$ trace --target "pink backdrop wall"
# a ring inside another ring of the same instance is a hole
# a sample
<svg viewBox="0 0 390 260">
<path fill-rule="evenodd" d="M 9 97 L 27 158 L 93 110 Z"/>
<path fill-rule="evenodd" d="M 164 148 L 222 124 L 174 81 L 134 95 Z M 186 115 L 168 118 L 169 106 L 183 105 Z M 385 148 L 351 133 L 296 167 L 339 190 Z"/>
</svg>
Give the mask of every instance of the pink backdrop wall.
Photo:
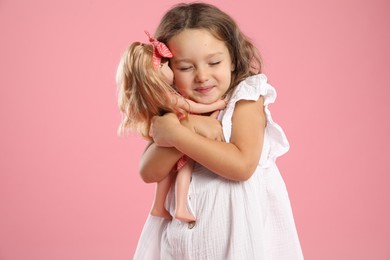
<svg viewBox="0 0 390 260">
<path fill-rule="evenodd" d="M 106 1 L 82 0 L 52 1 L 2 0 L 0 6 L 0 260 L 85 260 L 118 260 L 131 259 L 137 240 L 151 204 L 154 184 L 144 184 L 137 175 L 138 160 L 146 142 L 135 136 L 117 137 L 116 132 L 120 117 L 116 104 L 115 71 L 120 55 L 128 43 L 137 40 L 146 41 L 143 29 L 154 32 L 162 13 L 177 1 Z M 306 259 L 324 260 L 335 259 L 390 259 L 390 178 L 389 153 L 390 41 L 390 4 L 389 0 L 271 1 L 215 1 L 210 1 L 232 15 L 261 50 L 265 63 L 265 72 L 278 91 L 277 103 L 271 106 L 275 120 L 282 125 L 291 143 L 292 149 L 278 161 L 289 191 L 299 234 Z"/>
</svg>

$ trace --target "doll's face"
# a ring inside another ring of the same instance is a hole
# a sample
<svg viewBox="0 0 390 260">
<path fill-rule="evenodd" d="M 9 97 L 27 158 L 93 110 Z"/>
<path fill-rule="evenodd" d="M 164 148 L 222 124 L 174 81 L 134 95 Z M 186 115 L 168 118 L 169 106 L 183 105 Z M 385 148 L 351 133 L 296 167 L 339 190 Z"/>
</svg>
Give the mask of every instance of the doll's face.
<svg viewBox="0 0 390 260">
<path fill-rule="evenodd" d="M 168 84 L 172 86 L 173 85 L 173 81 L 174 77 L 173 72 L 169 66 L 169 62 L 167 61 L 163 62 L 161 64 L 160 70 L 161 72 L 164 76 Z"/>
</svg>

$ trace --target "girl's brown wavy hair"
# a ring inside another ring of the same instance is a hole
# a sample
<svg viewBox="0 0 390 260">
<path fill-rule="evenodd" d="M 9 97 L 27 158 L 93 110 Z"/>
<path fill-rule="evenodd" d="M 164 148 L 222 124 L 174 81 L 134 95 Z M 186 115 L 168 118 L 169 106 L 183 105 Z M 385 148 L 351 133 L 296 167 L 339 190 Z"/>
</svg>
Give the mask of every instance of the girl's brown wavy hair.
<svg viewBox="0 0 390 260">
<path fill-rule="evenodd" d="M 243 80 L 249 76 L 261 73 L 262 66 L 261 57 L 259 51 L 245 35 L 241 31 L 235 21 L 229 15 L 212 5 L 204 3 L 180 3 L 171 8 L 162 18 L 156 32 L 156 38 L 160 41 L 168 45 L 170 39 L 181 32 L 186 29 L 206 29 L 215 37 L 225 43 L 229 51 L 234 67 L 231 83 L 227 93 L 230 94 L 235 87 Z"/>
</svg>

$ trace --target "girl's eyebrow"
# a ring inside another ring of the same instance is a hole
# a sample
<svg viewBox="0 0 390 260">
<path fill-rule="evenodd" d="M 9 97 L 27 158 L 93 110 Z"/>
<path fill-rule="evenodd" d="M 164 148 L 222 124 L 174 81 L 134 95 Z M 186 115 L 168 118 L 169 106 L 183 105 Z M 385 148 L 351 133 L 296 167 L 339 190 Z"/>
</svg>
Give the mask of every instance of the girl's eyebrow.
<svg viewBox="0 0 390 260">
<path fill-rule="evenodd" d="M 193 59 L 187 58 L 180 58 L 178 59 L 174 57 L 173 59 L 174 63 L 187 62 L 191 62 L 192 60 Z M 207 59 L 211 58 L 217 55 L 221 55 L 225 53 L 222 52 L 217 52 L 209 54 L 204 58 Z"/>
</svg>

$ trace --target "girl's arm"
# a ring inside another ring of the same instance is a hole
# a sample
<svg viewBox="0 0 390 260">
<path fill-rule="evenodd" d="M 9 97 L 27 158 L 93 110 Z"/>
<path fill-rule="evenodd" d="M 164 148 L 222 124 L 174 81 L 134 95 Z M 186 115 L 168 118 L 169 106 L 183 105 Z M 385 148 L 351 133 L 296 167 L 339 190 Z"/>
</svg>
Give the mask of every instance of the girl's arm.
<svg viewBox="0 0 390 260">
<path fill-rule="evenodd" d="M 146 148 L 140 160 L 139 171 L 140 175 L 144 182 L 150 183 L 153 182 L 159 182 L 169 174 L 176 163 L 184 154 L 173 147 L 162 147 L 158 146 L 154 143 L 150 143 Z M 217 118 L 218 113 L 214 113 L 210 116 L 190 115 L 181 121 L 181 124 L 191 131 L 197 134 L 213 140 L 223 141 L 223 135 L 221 125 Z"/>
<path fill-rule="evenodd" d="M 139 171 L 140 175 L 144 182 L 149 183 L 155 182 L 159 182 L 172 172 L 172 170 L 177 161 L 183 156 L 183 153 L 179 152 L 176 148 L 172 147 L 160 147 L 152 142 L 146 148 L 141 158 L 139 166 Z"/>
<path fill-rule="evenodd" d="M 219 100 L 211 104 L 201 104 L 185 98 L 179 95 L 174 94 L 171 96 L 173 104 L 186 111 L 192 113 L 202 114 L 212 112 L 216 110 L 220 110 L 225 108 L 226 106 L 226 101 L 222 100 Z"/>
<path fill-rule="evenodd" d="M 165 178 L 171 171 L 173 167 L 183 154 L 174 148 L 160 147 L 150 142 L 141 158 L 139 169 L 142 180 L 147 183 L 154 182 L 158 182 Z M 214 113 L 209 117 L 198 117 L 189 115 L 190 119 L 188 117 L 182 120 L 182 125 L 194 132 L 208 138 L 222 141 L 223 137 L 222 130 L 219 122 L 216 120 L 218 113 Z M 171 97 L 171 101 L 180 108 L 188 112 L 200 114 L 207 113 L 222 109 L 226 107 L 226 102 L 223 100 L 219 100 L 211 104 L 201 104 L 172 93 Z"/>
<path fill-rule="evenodd" d="M 153 134 L 153 138 L 156 143 L 161 146 L 174 147 L 181 152 L 204 166 L 215 173 L 228 179 L 240 181 L 249 179 L 253 173 L 260 159 L 263 142 L 266 120 L 264 111 L 263 98 L 261 97 L 256 101 L 248 101 L 244 100 L 237 102 L 232 119 L 232 132 L 230 142 L 226 143 L 208 139 L 197 134 L 182 126 L 177 118 L 177 116 L 171 113 L 160 117 L 155 117 L 152 124 Z"/>
</svg>

